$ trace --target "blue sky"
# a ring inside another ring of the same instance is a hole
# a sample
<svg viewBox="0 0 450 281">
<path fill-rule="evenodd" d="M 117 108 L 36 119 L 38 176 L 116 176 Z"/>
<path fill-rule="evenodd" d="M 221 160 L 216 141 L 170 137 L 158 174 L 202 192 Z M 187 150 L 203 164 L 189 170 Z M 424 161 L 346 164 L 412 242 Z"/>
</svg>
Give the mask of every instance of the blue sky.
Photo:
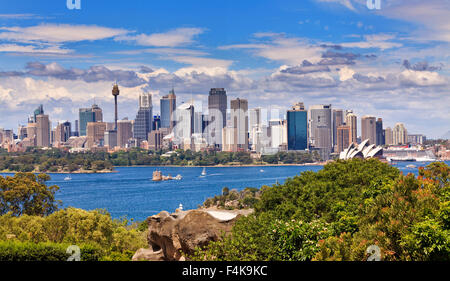
<svg viewBox="0 0 450 281">
<path fill-rule="evenodd" d="M 394 126 L 396 122 L 403 122 L 411 133 L 423 133 L 431 137 L 440 137 L 450 130 L 449 95 L 449 79 L 450 3 L 445 0 L 417 1 L 381 0 L 381 10 L 369 10 L 365 0 L 246 1 L 95 1 L 81 0 L 81 10 L 68 10 L 65 0 L 41 1 L 0 1 L 0 127 L 16 128 L 18 123 L 23 123 L 34 107 L 41 103 L 54 122 L 77 119 L 77 108 L 89 106 L 95 100 L 104 109 L 106 118 L 112 119 L 110 91 L 112 82 L 117 80 L 122 90 L 120 98 L 120 117 L 135 118 L 138 94 L 143 91 L 152 92 L 155 111 L 159 111 L 159 98 L 174 86 L 179 100 L 186 101 L 191 98 L 205 102 L 209 87 L 225 87 L 230 97 L 248 98 L 250 107 L 259 106 L 285 110 L 297 101 L 303 101 L 307 105 L 330 103 L 336 108 L 352 109 L 360 116 L 369 114 L 384 118 L 386 126 Z"/>
</svg>

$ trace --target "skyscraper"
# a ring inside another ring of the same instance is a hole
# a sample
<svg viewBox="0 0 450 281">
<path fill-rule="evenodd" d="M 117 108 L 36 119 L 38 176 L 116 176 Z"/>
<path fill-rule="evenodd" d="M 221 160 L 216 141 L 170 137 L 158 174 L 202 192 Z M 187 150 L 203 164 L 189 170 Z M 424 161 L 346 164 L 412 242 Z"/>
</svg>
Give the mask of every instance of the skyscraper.
<svg viewBox="0 0 450 281">
<path fill-rule="evenodd" d="M 297 103 L 292 110 L 287 111 L 287 130 L 288 146 L 288 150 L 305 150 L 307 147 L 308 138 L 307 140 L 308 132 L 307 121 L 308 117 L 307 116 L 307 112 L 304 107 L 303 103 Z"/>
<path fill-rule="evenodd" d="M 393 130 L 389 127 L 388 127 L 384 130 L 385 136 L 385 145 L 392 145 L 394 144 L 393 135 Z"/>
<path fill-rule="evenodd" d="M 113 86 L 112 93 L 113 97 L 114 95 L 115 107 L 115 130 L 117 130 L 118 112 L 117 97 L 119 96 L 120 92 L 119 88 L 116 82 Z"/>
<path fill-rule="evenodd" d="M 349 126 L 350 126 L 350 133 L 351 135 L 350 142 L 357 144 L 357 116 L 351 112 L 349 112 L 346 116 L 346 125 Z"/>
<path fill-rule="evenodd" d="M 176 96 L 173 88 L 169 93 L 168 95 L 162 97 L 160 101 L 161 121 L 161 128 L 170 128 L 171 132 L 175 124 L 174 123 L 174 112 L 176 108 Z"/>
<path fill-rule="evenodd" d="M 103 117 L 102 110 L 97 104 L 93 104 L 92 107 L 92 111 L 94 114 L 94 118 L 95 122 L 103 122 Z"/>
<path fill-rule="evenodd" d="M 40 105 L 35 109 L 33 113 L 33 118 L 35 124 L 37 121 L 37 115 L 41 115 L 45 113 L 44 112 L 43 105 L 42 104 Z"/>
<path fill-rule="evenodd" d="M 332 145 L 332 130 L 331 109 L 331 105 L 330 104 L 326 105 L 314 105 L 310 107 L 310 134 L 311 144 L 316 148 L 324 148 L 331 149 Z"/>
<path fill-rule="evenodd" d="M 376 144 L 376 118 L 373 116 L 366 115 L 361 118 L 361 140 L 363 141 L 367 139 L 369 139 L 369 143 L 372 144 Z"/>
<path fill-rule="evenodd" d="M 194 105 L 189 103 L 184 103 L 177 107 L 175 114 L 175 122 L 176 124 L 173 131 L 174 132 L 174 136 L 180 145 L 185 149 L 191 148 L 185 146 L 192 144 L 191 139 L 192 135 L 194 132 Z"/>
<path fill-rule="evenodd" d="M 378 118 L 376 122 L 376 144 L 377 146 L 386 144 L 385 143 L 385 133 L 383 129 L 383 123 L 382 118 Z"/>
<path fill-rule="evenodd" d="M 126 147 L 130 138 L 133 138 L 133 130 L 132 132 L 133 126 L 132 121 L 128 120 L 119 120 L 117 124 L 117 146 L 122 147 Z M 147 139 L 147 137 L 144 138 Z"/>
<path fill-rule="evenodd" d="M 217 147 L 221 147 L 222 139 L 222 131 L 226 124 L 227 98 L 226 92 L 224 88 L 211 88 L 209 93 L 208 100 L 209 121 L 208 130 L 208 134 L 207 138 L 209 144 L 215 145 Z"/>
<path fill-rule="evenodd" d="M 89 122 L 88 121 L 86 130 L 87 132 L 87 143 L 86 141 L 87 148 L 91 148 L 95 146 L 98 147 L 102 147 L 104 144 L 104 139 L 106 128 L 106 123 L 104 122 Z"/>
<path fill-rule="evenodd" d="M 248 101 L 245 99 L 236 98 L 238 99 L 233 100 L 232 99 L 230 103 L 231 107 L 231 116 L 232 128 L 236 129 L 235 139 L 235 143 L 237 146 L 238 150 L 244 150 L 244 151 L 248 150 Z"/>
<path fill-rule="evenodd" d="M 340 125 L 342 126 L 338 126 L 337 131 L 337 140 L 336 138 L 337 144 L 337 152 L 339 153 L 345 150 L 350 145 L 350 141 L 351 133 L 350 126 L 344 125 Z"/>
<path fill-rule="evenodd" d="M 337 144 L 337 128 L 342 125 L 343 125 L 344 121 L 344 113 L 342 109 L 333 109 L 333 146 L 334 148 Z"/>
<path fill-rule="evenodd" d="M 150 93 L 141 93 L 139 99 L 139 108 L 134 124 L 134 129 L 133 133 L 135 138 L 139 141 L 148 140 L 148 134 L 152 129 L 152 102 Z"/>
<path fill-rule="evenodd" d="M 49 115 L 40 114 L 36 116 L 36 122 L 37 126 L 36 131 L 36 145 L 40 147 L 49 147 L 50 145 L 50 128 Z"/>
<path fill-rule="evenodd" d="M 395 145 L 399 145 L 406 144 L 407 142 L 407 131 L 403 123 L 397 123 L 394 128 L 393 131 L 393 144 Z"/>
<path fill-rule="evenodd" d="M 80 125 L 79 131 L 79 135 L 82 136 L 86 136 L 87 134 L 87 123 L 91 122 L 95 122 L 95 114 L 92 110 L 92 108 L 80 108 L 79 111 L 79 127 Z"/>
</svg>

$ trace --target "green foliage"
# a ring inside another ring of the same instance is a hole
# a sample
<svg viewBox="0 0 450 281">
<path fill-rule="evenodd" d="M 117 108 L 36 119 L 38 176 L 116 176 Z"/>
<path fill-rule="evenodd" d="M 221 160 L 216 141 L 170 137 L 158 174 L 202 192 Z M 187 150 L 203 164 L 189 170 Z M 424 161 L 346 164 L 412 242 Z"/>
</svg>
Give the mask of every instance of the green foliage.
<svg viewBox="0 0 450 281">
<path fill-rule="evenodd" d="M 60 244 L 48 242 L 35 243 L 29 242 L 5 241 L 0 241 L 0 261 L 66 261 L 71 255 L 66 252 L 70 244 Z M 88 244 L 78 246 L 80 247 L 80 261 L 98 261 L 103 254 L 101 249 L 96 246 Z"/>
<path fill-rule="evenodd" d="M 0 217 L 0 241 L 6 241 L 9 237 L 13 237 L 14 241 L 31 243 L 35 244 L 44 243 L 53 243 L 59 245 L 89 245 L 102 250 L 102 256 L 98 258 L 110 260 L 117 258 L 130 260 L 136 249 L 147 247 L 146 236 L 147 230 L 142 227 L 140 231 L 135 227 L 128 226 L 127 221 L 112 220 L 109 213 L 102 210 L 87 211 L 73 208 L 66 209 L 57 211 L 50 215 L 45 217 L 24 215 L 17 217 L 7 214 Z"/>
<path fill-rule="evenodd" d="M 9 212 L 16 216 L 23 215 L 21 214 L 42 216 L 50 214 L 57 209 L 57 203 L 54 196 L 59 187 L 57 186 L 47 186 L 45 183 L 51 178 L 47 175 L 43 174 L 36 175 L 31 173 L 23 173 L 19 172 L 12 177 L 0 177 L 0 216 Z"/>
<path fill-rule="evenodd" d="M 276 185 L 262 189 L 262 194 L 255 206 L 255 213 L 237 221 L 230 235 L 197 251 L 191 259 L 198 260 L 320 260 L 341 261 L 350 260 L 363 261 L 368 259 L 366 251 L 369 246 L 376 245 L 380 247 L 383 260 L 394 260 L 446 261 L 450 260 L 450 198 L 448 174 L 449 168 L 445 163 L 433 163 L 420 170 L 420 174 L 417 178 L 412 174 L 404 175 L 397 169 L 375 159 L 369 160 L 354 159 L 347 161 L 338 161 L 328 164 L 319 172 L 304 172 L 300 175 L 288 180 L 282 185 Z"/>
</svg>

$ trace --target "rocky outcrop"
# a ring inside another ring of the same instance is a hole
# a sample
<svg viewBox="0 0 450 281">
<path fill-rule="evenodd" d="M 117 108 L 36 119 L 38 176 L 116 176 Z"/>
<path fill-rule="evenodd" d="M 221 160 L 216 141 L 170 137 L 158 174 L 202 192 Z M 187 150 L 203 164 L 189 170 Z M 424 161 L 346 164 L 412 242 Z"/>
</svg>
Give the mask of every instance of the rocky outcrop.
<svg viewBox="0 0 450 281">
<path fill-rule="evenodd" d="M 173 261 L 185 260 L 185 254 L 189 255 L 194 253 L 196 247 L 205 247 L 209 242 L 219 240 L 223 234 L 228 234 L 238 217 L 243 214 L 246 215 L 249 211 L 244 212 L 238 211 L 229 211 L 200 209 L 198 210 L 182 211 L 178 210 L 172 214 L 164 211 L 147 219 L 149 227 L 148 241 L 151 249 L 142 249 L 138 250 L 132 260 L 145 260 L 156 261 L 160 260 Z"/>
</svg>

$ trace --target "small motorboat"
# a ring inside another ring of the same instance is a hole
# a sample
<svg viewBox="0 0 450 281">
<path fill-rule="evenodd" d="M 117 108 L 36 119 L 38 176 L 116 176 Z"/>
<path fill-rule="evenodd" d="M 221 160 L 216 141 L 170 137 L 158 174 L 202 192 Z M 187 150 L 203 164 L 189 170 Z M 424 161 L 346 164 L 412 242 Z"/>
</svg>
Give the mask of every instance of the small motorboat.
<svg viewBox="0 0 450 281">
<path fill-rule="evenodd" d="M 412 164 L 406 165 L 407 168 L 411 168 L 412 169 L 416 168 L 416 166 Z"/>
<path fill-rule="evenodd" d="M 172 179 L 177 180 L 181 180 L 182 178 L 182 177 L 179 173 L 177 176 Z"/>
<path fill-rule="evenodd" d="M 260 172 L 263 173 L 265 171 L 262 169 L 260 169 Z"/>
<path fill-rule="evenodd" d="M 69 176 L 66 176 L 64 179 L 64 181 L 69 181 L 73 179 Z"/>
</svg>

